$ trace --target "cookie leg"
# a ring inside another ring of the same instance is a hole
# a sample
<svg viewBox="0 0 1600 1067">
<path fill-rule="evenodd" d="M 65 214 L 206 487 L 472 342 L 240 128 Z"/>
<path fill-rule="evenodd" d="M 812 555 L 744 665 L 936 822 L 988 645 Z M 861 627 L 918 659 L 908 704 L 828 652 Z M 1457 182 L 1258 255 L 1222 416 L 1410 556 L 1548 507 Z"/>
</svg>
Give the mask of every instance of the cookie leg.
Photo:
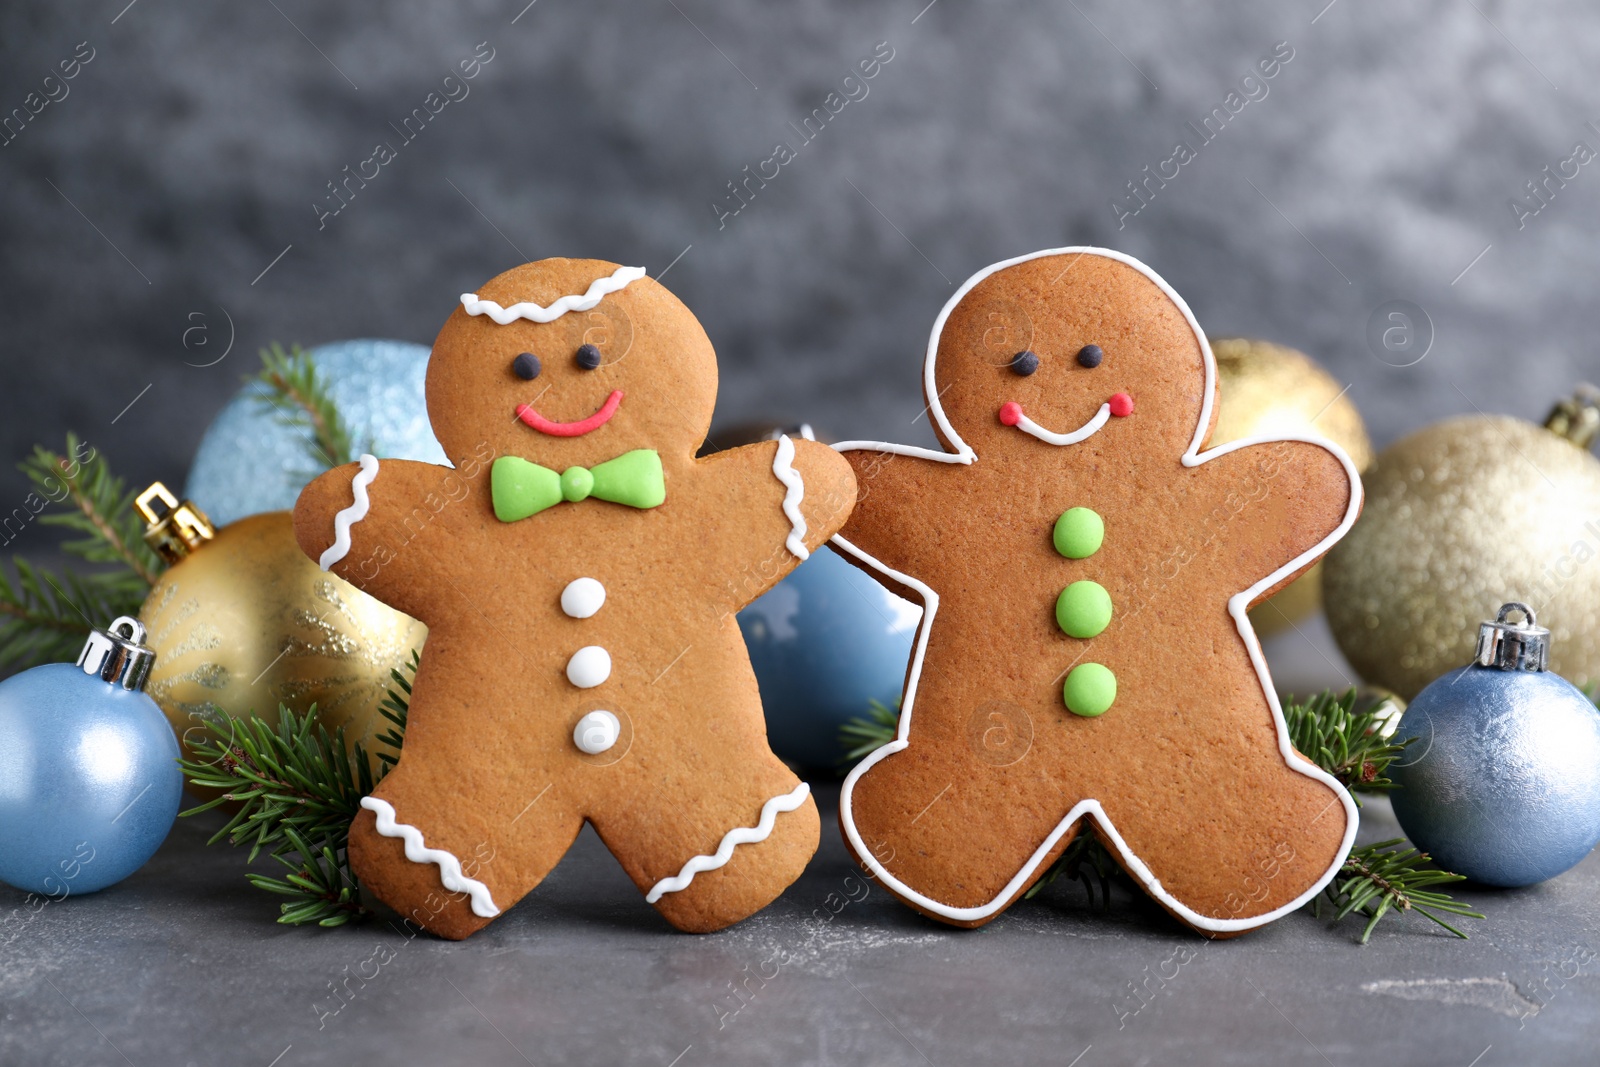
<svg viewBox="0 0 1600 1067">
<path fill-rule="evenodd" d="M 772 902 L 798 877 L 817 848 L 820 818 L 808 787 L 764 749 L 725 763 L 727 774 L 708 775 L 686 788 L 681 773 L 671 773 L 620 796 L 589 817 L 596 831 L 646 897 L 673 926 L 688 932 L 711 932 L 740 921 Z"/>
<path fill-rule="evenodd" d="M 1180 920 L 1205 933 L 1227 937 L 1263 924 L 1302 904 L 1329 878 L 1342 859 L 1355 824 L 1347 795 L 1315 777 L 1291 769 L 1275 749 L 1246 766 L 1195 768 L 1185 775 L 1183 804 L 1157 810 L 1119 797 L 1105 801 L 1106 818 L 1146 871 L 1125 863 L 1154 899 Z"/>
<path fill-rule="evenodd" d="M 459 774 L 441 782 L 423 769 L 441 764 L 421 758 L 408 740 L 405 757 L 416 770 L 409 773 L 406 762 L 389 774 L 364 804 L 350 830 L 349 855 L 352 868 L 367 888 L 395 911 L 441 937 L 459 940 L 482 928 L 532 890 L 567 852 L 583 823 L 553 788 L 530 805 L 520 797 L 494 798 L 466 790 Z"/>
</svg>

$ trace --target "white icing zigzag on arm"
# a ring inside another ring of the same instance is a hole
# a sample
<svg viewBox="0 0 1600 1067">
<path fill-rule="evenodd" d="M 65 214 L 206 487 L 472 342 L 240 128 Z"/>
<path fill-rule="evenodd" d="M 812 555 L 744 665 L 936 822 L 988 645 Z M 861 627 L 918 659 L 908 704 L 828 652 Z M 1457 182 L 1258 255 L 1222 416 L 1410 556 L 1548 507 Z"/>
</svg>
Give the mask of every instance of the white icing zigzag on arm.
<svg viewBox="0 0 1600 1067">
<path fill-rule="evenodd" d="M 801 782 L 792 792 L 774 797 L 764 803 L 757 826 L 749 828 L 740 827 L 728 832 L 723 838 L 715 854 L 695 856 L 683 865 L 678 875 L 658 881 L 646 896 L 647 903 L 654 904 L 665 894 L 681 891 L 689 886 L 696 874 L 721 868 L 731 859 L 736 846 L 741 844 L 758 843 L 767 839 L 774 828 L 778 814 L 791 812 L 802 806 L 811 789 L 807 783 Z"/>
<path fill-rule="evenodd" d="M 586 311 L 595 307 L 604 296 L 621 290 L 631 283 L 645 276 L 646 270 L 642 267 L 620 267 L 609 276 L 595 280 L 584 294 L 563 296 L 547 307 L 531 302 L 521 302 L 505 308 L 495 301 L 479 299 L 476 293 L 461 294 L 460 300 L 462 307 L 471 316 L 486 315 L 500 325 L 507 325 L 521 318 L 538 323 L 548 323 L 571 311 Z"/>
<path fill-rule="evenodd" d="M 432 863 L 440 867 L 442 886 L 453 892 L 462 892 L 470 895 L 472 912 L 479 917 L 492 918 L 500 914 L 486 885 L 465 875 L 459 860 L 448 851 L 426 847 L 422 833 L 414 826 L 396 821 L 394 808 L 384 800 L 368 795 L 361 800 L 361 807 L 376 813 L 376 830 L 381 836 L 403 839 L 406 858 L 415 863 Z"/>
<path fill-rule="evenodd" d="M 804 486 L 802 476 L 792 465 L 795 449 L 793 441 L 786 435 L 778 435 L 778 446 L 772 469 L 774 474 L 786 488 L 782 507 L 793 528 L 786 539 L 786 548 L 803 562 L 809 558 L 810 552 L 803 541 L 808 528 L 800 507 L 804 494 Z"/>
<path fill-rule="evenodd" d="M 371 454 L 363 454 L 360 458 L 360 469 L 352 479 L 354 503 L 338 512 L 334 519 L 335 541 L 321 555 L 318 561 L 322 570 L 327 571 L 347 555 L 351 547 L 350 528 L 366 517 L 369 509 L 368 487 L 377 477 L 380 462 Z"/>
</svg>

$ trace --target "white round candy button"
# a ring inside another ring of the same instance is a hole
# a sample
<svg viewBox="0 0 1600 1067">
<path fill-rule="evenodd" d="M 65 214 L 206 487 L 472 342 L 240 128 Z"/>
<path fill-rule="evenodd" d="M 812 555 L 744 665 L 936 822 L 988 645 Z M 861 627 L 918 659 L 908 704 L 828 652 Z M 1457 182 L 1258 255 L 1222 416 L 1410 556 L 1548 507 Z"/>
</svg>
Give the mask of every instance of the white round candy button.
<svg viewBox="0 0 1600 1067">
<path fill-rule="evenodd" d="M 598 646 L 587 646 L 578 650 L 570 659 L 566 669 L 567 677 L 572 684 L 580 688 L 591 688 L 599 685 L 607 680 L 611 672 L 612 663 L 610 655 L 605 648 Z"/>
<path fill-rule="evenodd" d="M 567 616 L 577 619 L 586 619 L 596 614 L 606 600 L 606 590 L 598 580 L 588 577 L 581 577 L 569 583 L 564 589 L 560 598 L 561 609 Z"/>
<path fill-rule="evenodd" d="M 595 755 L 605 752 L 615 745 L 620 735 L 620 723 L 616 715 L 607 710 L 596 710 L 585 714 L 576 725 L 573 735 L 574 744 L 586 754 Z"/>
</svg>

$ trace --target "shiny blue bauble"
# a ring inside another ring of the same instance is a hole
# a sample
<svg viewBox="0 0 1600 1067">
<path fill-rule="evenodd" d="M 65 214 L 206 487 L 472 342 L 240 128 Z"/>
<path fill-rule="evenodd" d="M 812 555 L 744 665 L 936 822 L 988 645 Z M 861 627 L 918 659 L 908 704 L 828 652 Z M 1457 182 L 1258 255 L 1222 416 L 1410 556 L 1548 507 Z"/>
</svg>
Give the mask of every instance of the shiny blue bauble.
<svg viewBox="0 0 1600 1067">
<path fill-rule="evenodd" d="M 1441 867 L 1483 884 L 1506 887 L 1526 886 L 1554 877 L 1582 861 L 1600 840 L 1600 712 L 1581 691 L 1553 672 L 1500 669 L 1473 665 L 1449 672 L 1430 684 L 1409 704 L 1399 724 L 1395 739 L 1417 738 L 1389 773 L 1399 787 L 1391 793 L 1394 811 L 1405 834 Z"/>
<path fill-rule="evenodd" d="M 307 452 L 308 429 L 286 425 L 265 397 L 269 391 L 259 383 L 250 383 L 233 398 L 207 429 L 194 459 L 183 495 L 201 507 L 214 524 L 221 526 L 253 513 L 292 509 L 302 487 L 322 470 Z M 424 385 L 429 347 L 390 340 L 352 340 L 320 345 L 307 351 L 350 430 L 356 449 L 384 458 L 405 458 L 446 465 L 445 453 L 434 436 L 425 410 Z"/>
<path fill-rule="evenodd" d="M 837 770 L 847 749 L 839 740 L 839 728 L 850 719 L 866 717 L 871 699 L 893 707 L 901 691 L 921 609 L 894 594 L 829 549 L 819 549 L 778 584 L 737 615 L 758 681 L 771 749 L 782 759 L 819 772 Z"/>
<path fill-rule="evenodd" d="M 19 889 L 58 898 L 92 892 L 122 880 L 147 862 L 165 838 L 177 816 L 183 783 L 177 741 L 161 710 L 147 694 L 107 683 L 72 664 L 58 663 L 33 668 L 0 683 L 0 880 Z"/>
</svg>

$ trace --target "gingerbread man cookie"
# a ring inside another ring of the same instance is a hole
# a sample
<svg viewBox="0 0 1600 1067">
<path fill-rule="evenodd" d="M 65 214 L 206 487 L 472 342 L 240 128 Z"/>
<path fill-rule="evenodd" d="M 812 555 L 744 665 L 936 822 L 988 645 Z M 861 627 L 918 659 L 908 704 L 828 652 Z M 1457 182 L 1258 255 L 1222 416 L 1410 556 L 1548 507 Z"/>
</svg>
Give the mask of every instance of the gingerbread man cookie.
<svg viewBox="0 0 1600 1067">
<path fill-rule="evenodd" d="M 303 491 L 294 513 L 299 545 L 322 566 L 428 625 L 401 761 L 363 803 L 350 835 L 349 860 L 362 881 L 395 910 L 446 938 L 464 938 L 518 901 L 546 877 L 588 820 L 650 903 L 681 930 L 711 931 L 740 920 L 769 903 L 798 876 L 818 843 L 818 815 L 806 787 L 769 751 L 755 678 L 734 616 L 840 528 L 856 494 L 846 459 L 821 444 L 785 438 L 695 458 L 710 423 L 717 387 L 715 352 L 694 315 L 643 270 L 590 260 L 551 259 L 515 268 L 463 298 L 434 343 L 425 387 L 431 426 L 456 468 L 368 457 L 324 474 Z"/>
<path fill-rule="evenodd" d="M 834 545 L 882 582 L 925 604 L 896 738 L 858 764 L 841 790 L 841 828 L 860 861 L 906 904 L 953 925 L 981 926 L 1023 893 L 1085 826 L 1093 830 L 1148 893 L 1176 918 L 1211 936 L 1231 936 L 1299 908 L 1336 874 L 1356 832 L 1356 811 L 1346 790 L 1294 750 L 1246 609 L 1313 564 L 1354 522 L 1362 500 L 1357 472 L 1337 446 L 1317 440 L 1248 441 L 1203 451 L 1215 417 L 1215 364 L 1206 339 L 1183 300 L 1148 268 L 1119 252 L 1065 247 L 998 263 L 970 278 L 940 312 L 928 346 L 924 381 L 929 413 L 945 452 L 870 442 L 840 443 L 861 484 L 858 505 Z"/>
</svg>

